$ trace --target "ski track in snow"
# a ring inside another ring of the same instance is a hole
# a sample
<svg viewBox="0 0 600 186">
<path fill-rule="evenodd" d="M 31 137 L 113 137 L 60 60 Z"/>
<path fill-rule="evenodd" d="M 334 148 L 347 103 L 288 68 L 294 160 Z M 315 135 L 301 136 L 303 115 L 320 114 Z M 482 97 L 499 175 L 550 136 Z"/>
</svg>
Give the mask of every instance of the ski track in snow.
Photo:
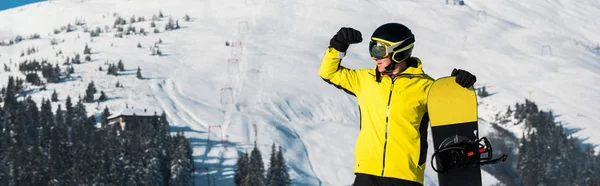
<svg viewBox="0 0 600 186">
<path fill-rule="evenodd" d="M 173 83 L 171 80 L 168 80 L 167 83 L 163 84 L 158 84 L 158 90 L 162 92 L 166 97 L 168 101 L 172 103 L 173 111 L 170 111 L 175 114 L 173 116 L 179 118 L 188 124 L 195 124 L 202 127 L 207 128 L 208 126 L 202 122 L 188 109 L 178 100 L 180 94 L 175 94 L 173 90 L 174 90 Z M 190 100 L 185 100 L 188 101 Z"/>
</svg>

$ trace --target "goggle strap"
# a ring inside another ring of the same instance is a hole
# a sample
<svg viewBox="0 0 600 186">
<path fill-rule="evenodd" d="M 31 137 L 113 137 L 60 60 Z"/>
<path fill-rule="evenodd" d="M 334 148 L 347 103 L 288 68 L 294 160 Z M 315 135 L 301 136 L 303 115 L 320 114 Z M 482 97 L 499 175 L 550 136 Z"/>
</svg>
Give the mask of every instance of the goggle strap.
<svg viewBox="0 0 600 186">
<path fill-rule="evenodd" d="M 412 45 L 407 46 L 404 48 L 398 51 L 394 52 L 391 56 L 391 60 L 397 63 L 399 63 L 405 60 L 410 57 L 410 54 L 402 54 L 405 55 L 402 59 L 398 60 L 395 59 L 395 57 L 398 53 L 402 53 L 409 52 L 408 50 L 410 50 L 414 45 L 415 44 L 410 44 Z"/>
<path fill-rule="evenodd" d="M 407 50 L 413 47 L 414 45 L 414 43 L 413 43 L 409 45 L 408 45 L 403 48 L 401 48 L 401 49 L 394 52 L 395 53 L 402 52 Z"/>
<path fill-rule="evenodd" d="M 398 46 L 396 46 L 396 48 L 400 48 L 400 47 L 402 48 L 401 51 L 404 50 L 406 50 L 408 46 L 413 46 L 415 41 L 414 37 L 411 37 L 403 41 L 400 42 L 402 43 Z"/>
</svg>

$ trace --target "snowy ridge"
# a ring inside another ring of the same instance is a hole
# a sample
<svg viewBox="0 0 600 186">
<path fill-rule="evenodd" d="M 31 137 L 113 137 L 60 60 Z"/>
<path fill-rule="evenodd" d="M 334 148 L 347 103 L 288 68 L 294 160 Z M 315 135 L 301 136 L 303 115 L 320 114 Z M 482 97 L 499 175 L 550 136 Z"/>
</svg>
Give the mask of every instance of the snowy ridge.
<svg viewBox="0 0 600 186">
<path fill-rule="evenodd" d="M 449 75 L 453 68 L 463 68 L 477 75 L 476 87 L 486 86 L 492 96 L 480 100 L 481 134 L 487 134 L 496 113 L 529 97 L 543 109 L 552 109 L 567 128 L 580 129 L 574 136 L 584 139 L 586 143 L 600 144 L 600 127 L 594 124 L 600 120 L 596 112 L 600 109 L 600 88 L 594 85 L 600 81 L 600 57 L 595 46 L 600 40 L 600 21 L 593 18 L 600 13 L 600 4 L 592 0 L 584 0 L 574 3 L 566 0 L 492 1 L 468 0 L 465 6 L 445 5 L 444 1 L 424 0 L 335 1 L 249 0 L 218 1 L 164 0 L 53 0 L 0 11 L 0 41 L 7 41 L 19 35 L 26 37 L 38 33 L 41 39 L 27 40 L 8 46 L 0 46 L 0 62 L 10 67 L 10 73 L 0 69 L 0 83 L 4 86 L 9 76 L 23 76 L 18 70 L 17 64 L 27 59 L 46 59 L 53 64 L 61 64 L 69 57 L 81 54 L 86 43 L 92 48 L 92 61 L 76 65 L 73 78 L 58 84 L 48 84 L 45 90 L 30 85 L 31 95 L 37 102 L 49 97 L 55 89 L 63 106 L 67 96 L 77 99 L 85 94 L 85 88 L 91 81 L 109 97 L 108 101 L 85 105 L 89 113 L 100 113 L 107 106 L 113 114 L 128 107 L 163 110 L 169 119 L 173 132 L 181 130 L 191 140 L 197 165 L 196 184 L 209 182 L 215 185 L 233 185 L 233 173 L 238 154 L 249 151 L 256 141 L 267 164 L 272 143 L 282 146 L 295 185 L 349 185 L 353 182 L 354 145 L 359 128 L 359 114 L 355 98 L 322 81 L 317 72 L 322 56 L 330 38 L 341 26 L 350 26 L 360 30 L 366 39 L 379 24 L 394 21 L 407 25 L 417 35 L 414 56 L 422 58 L 425 72 L 435 78 Z M 342 64 L 350 68 L 370 68 L 374 65 L 367 53 L 367 41 L 351 46 Z M 128 21 L 123 27 L 127 30 L 130 18 L 143 16 L 145 21 L 130 24 L 137 29 L 144 28 L 148 35 L 124 35 L 120 39 L 113 25 L 118 15 Z M 116 64 L 121 59 L 127 69 L 118 76 L 105 75 L 109 64 Z M 425 185 L 437 185 L 437 175 L 430 167 L 428 158 Z M 79 21 L 85 22 L 74 31 L 54 34 L 54 30 Z M 161 12 L 166 16 L 155 22 L 160 33 L 154 33 L 150 25 L 153 16 Z M 179 22 L 180 29 L 164 31 L 169 18 Z M 84 26 L 93 31 L 97 26 L 103 30 L 98 38 L 84 32 Z M 485 186 L 497 183 L 497 179 L 483 171 Z M 31 47 L 39 48 L 39 52 L 21 57 L 21 53 Z M 136 67 L 141 67 L 144 79 L 135 78 Z M 163 56 L 151 56 L 151 50 L 161 49 Z M 520 137 L 522 129 L 516 127 L 509 129 Z M 190 15 L 191 21 L 184 21 L 184 15 Z M 123 84 L 122 88 L 114 87 L 117 82 Z M 429 144 L 429 159 L 433 150 Z M 59 43 L 51 45 L 53 39 Z"/>
</svg>

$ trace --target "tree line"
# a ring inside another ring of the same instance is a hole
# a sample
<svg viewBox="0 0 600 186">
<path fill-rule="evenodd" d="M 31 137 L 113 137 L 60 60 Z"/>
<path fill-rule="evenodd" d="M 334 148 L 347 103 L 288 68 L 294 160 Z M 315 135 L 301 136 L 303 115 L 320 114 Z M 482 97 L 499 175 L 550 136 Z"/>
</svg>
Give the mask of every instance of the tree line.
<svg viewBox="0 0 600 186">
<path fill-rule="evenodd" d="M 291 181 L 283 154 L 281 146 L 277 149 L 273 143 L 272 147 L 269 166 L 265 173 L 264 163 L 263 162 L 261 153 L 257 147 L 256 142 L 254 148 L 249 155 L 247 152 L 242 154 L 238 159 L 236 165 L 237 167 L 234 176 L 234 183 L 238 186 L 291 186 Z"/>
<path fill-rule="evenodd" d="M 64 108 L 60 105 L 53 111 L 50 100 L 44 99 L 41 104 L 36 103 L 30 96 L 18 101 L 19 90 L 12 76 L 3 91 L 0 112 L 0 185 L 190 185 L 194 168 L 190 143 L 181 132 L 170 136 L 168 121 L 165 114 L 155 117 L 148 123 L 140 123 L 136 118 L 127 125 L 137 125 L 136 130 L 121 130 L 117 127 L 109 127 L 107 118 L 110 114 L 107 108 L 103 113 L 101 121 L 97 122 L 94 117 L 89 117 L 81 98 L 77 103 L 73 103 L 70 97 L 67 98 Z M 102 128 L 96 127 L 98 122 L 107 127 Z"/>
<path fill-rule="evenodd" d="M 588 144 L 583 144 L 578 138 L 568 135 L 565 129 L 561 123 L 555 120 L 555 116 L 552 111 L 543 111 L 532 101 L 526 99 L 524 103 L 516 103 L 513 108 L 509 106 L 503 116 L 499 117 L 502 124 L 512 123 L 509 121 L 517 121 L 512 124 L 523 124 L 525 129 L 518 145 L 518 154 L 516 158 L 516 171 L 519 181 L 518 185 L 569 185 L 596 186 L 600 185 L 600 156 L 595 153 L 592 146 Z"/>
</svg>

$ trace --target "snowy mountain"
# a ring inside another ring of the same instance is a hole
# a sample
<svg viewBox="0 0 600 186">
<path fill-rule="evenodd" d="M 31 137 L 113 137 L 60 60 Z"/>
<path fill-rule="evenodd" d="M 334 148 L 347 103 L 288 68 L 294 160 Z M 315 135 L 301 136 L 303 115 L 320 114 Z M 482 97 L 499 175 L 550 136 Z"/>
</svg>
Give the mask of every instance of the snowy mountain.
<svg viewBox="0 0 600 186">
<path fill-rule="evenodd" d="M 600 21 L 593 18 L 600 13 L 600 4 L 591 0 L 573 1 L 559 0 L 511 0 L 465 1 L 465 6 L 446 5 L 445 1 L 437 0 L 318 1 L 266 0 L 201 1 L 181 0 L 51 0 L 0 11 L 0 62 L 10 68 L 0 70 L 0 85 L 5 86 L 9 76 L 25 77 L 18 69 L 18 64 L 26 60 L 46 60 L 65 69 L 64 62 L 80 53 L 82 64 L 73 64 L 74 74 L 66 81 L 44 86 L 28 86 L 28 93 L 38 102 L 56 92 L 63 103 L 67 96 L 83 97 L 88 84 L 93 81 L 98 89 L 106 93 L 109 100 L 85 105 L 90 113 L 101 113 L 106 106 L 115 114 L 127 107 L 165 111 L 170 120 L 172 132 L 181 131 L 191 140 L 197 165 L 196 185 L 232 185 L 236 159 L 240 153 L 249 152 L 256 141 L 267 163 L 272 143 L 282 146 L 294 185 L 349 185 L 353 182 L 354 145 L 359 129 L 359 113 L 355 98 L 324 82 L 317 74 L 321 58 L 330 39 L 342 26 L 355 27 L 366 38 L 380 25 L 389 22 L 400 22 L 411 28 L 417 37 L 413 54 L 423 60 L 425 72 L 435 78 L 449 75 L 453 68 L 465 69 L 477 75 L 476 87 L 485 86 L 492 96 L 480 99 L 481 134 L 492 132 L 489 123 L 499 111 L 527 98 L 536 101 L 541 108 L 552 109 L 564 125 L 585 143 L 600 144 L 598 121 L 600 106 L 599 87 L 594 86 L 600 79 L 600 35 Z M 374 64 L 367 52 L 367 41 L 350 47 L 342 65 L 352 68 L 371 68 Z M 125 68 L 118 76 L 106 75 L 109 64 L 117 64 L 121 59 Z M 437 185 L 437 174 L 427 165 L 425 185 Z M 494 176 L 483 171 L 485 186 L 499 182 Z M 90 61 L 85 61 L 84 45 L 91 47 Z M 519 137 L 523 131 L 517 126 L 509 129 Z M 135 77 L 138 66 L 141 70 L 143 79 Z M 20 35 L 24 41 L 11 44 Z M 32 47 L 36 52 L 27 54 Z M 433 150 L 430 144 L 429 159 Z"/>
</svg>

